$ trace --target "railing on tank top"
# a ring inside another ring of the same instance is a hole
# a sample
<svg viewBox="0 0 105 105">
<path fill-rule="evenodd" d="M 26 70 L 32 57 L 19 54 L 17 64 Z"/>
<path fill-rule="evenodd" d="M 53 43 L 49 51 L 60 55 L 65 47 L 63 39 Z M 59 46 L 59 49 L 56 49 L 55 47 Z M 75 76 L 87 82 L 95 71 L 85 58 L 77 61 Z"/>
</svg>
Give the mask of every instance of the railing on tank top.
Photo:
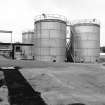
<svg viewBox="0 0 105 105">
<path fill-rule="evenodd" d="M 67 18 L 64 16 L 56 14 L 41 14 L 43 15 L 39 15 L 35 17 L 35 21 L 37 21 L 45 19 L 57 19 L 67 22 Z"/>
<path fill-rule="evenodd" d="M 95 24 L 100 25 L 100 21 L 96 19 L 80 19 L 78 20 L 74 20 L 69 23 L 72 25 L 85 23 Z"/>
</svg>

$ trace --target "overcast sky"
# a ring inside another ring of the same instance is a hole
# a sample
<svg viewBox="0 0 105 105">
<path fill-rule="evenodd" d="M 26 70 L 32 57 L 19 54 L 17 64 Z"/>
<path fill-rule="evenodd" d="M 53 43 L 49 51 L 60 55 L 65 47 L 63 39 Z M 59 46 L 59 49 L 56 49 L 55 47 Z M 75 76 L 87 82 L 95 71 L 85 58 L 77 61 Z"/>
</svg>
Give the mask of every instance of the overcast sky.
<svg viewBox="0 0 105 105">
<path fill-rule="evenodd" d="M 34 27 L 34 19 L 36 15 L 39 15 L 43 13 L 50 14 L 58 14 L 63 15 L 69 19 L 69 20 L 80 19 L 90 19 L 95 18 L 100 20 L 101 22 L 101 33 L 100 40 L 101 45 L 105 45 L 105 0 L 0 0 L 0 30 L 12 30 L 13 32 L 13 41 L 21 41 L 21 35 L 22 31 L 27 30 L 33 29 Z M 5 41 L 9 41 L 11 39 L 9 39 L 5 37 Z M 5 34 L 0 34 L 0 35 L 4 36 L 3 35 L 5 36 Z M 3 36 L 2 38 L 4 38 Z"/>
</svg>

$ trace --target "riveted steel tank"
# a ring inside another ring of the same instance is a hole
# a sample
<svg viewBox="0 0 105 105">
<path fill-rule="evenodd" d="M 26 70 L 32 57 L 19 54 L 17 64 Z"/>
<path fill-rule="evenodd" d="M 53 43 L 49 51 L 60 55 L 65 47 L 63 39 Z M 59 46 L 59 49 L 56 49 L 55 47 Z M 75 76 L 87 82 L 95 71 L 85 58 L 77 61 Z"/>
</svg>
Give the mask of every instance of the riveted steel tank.
<svg viewBox="0 0 105 105">
<path fill-rule="evenodd" d="M 44 16 L 40 16 L 38 19 L 37 17 L 34 24 L 35 30 L 35 34 L 34 38 L 35 42 L 34 43 L 35 59 L 39 61 L 43 61 L 60 62 L 64 62 L 66 58 L 65 59 L 66 48 L 65 50 L 66 42 L 66 22 L 65 18 L 57 17 L 53 15 L 48 15 L 47 13 L 47 15 L 43 17 Z"/>
<path fill-rule="evenodd" d="M 27 32 L 23 32 L 22 35 L 22 43 L 27 44 L 32 44 L 33 43 L 33 39 L 34 33 L 33 31 L 25 31 Z M 33 59 L 33 46 L 22 46 L 22 50 L 24 58 L 27 59 Z"/>
<path fill-rule="evenodd" d="M 74 58 L 74 61 L 77 62 L 86 62 L 93 63 L 97 62 L 98 58 L 99 60 L 100 48 L 100 26 L 99 22 L 95 19 L 91 20 L 80 20 L 71 24 L 71 35 L 72 39 L 71 37 L 72 40 L 71 41 L 73 50 L 72 54 Z"/>
</svg>

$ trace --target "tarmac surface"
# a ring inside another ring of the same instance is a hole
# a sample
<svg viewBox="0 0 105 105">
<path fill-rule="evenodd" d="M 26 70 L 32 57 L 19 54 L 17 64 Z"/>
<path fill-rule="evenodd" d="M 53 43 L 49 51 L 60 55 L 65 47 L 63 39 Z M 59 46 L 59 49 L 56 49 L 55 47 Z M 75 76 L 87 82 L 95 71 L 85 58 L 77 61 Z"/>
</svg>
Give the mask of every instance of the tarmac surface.
<svg viewBox="0 0 105 105">
<path fill-rule="evenodd" d="M 30 61 L 25 61 L 19 60 L 21 61 L 11 60 L 0 60 L 0 67 L 2 67 L 15 66 L 20 67 L 19 71 L 32 87 L 34 90 L 41 93 L 41 96 L 45 102 L 46 103 L 49 105 L 77 105 L 81 104 L 86 105 L 105 105 L 105 68 L 104 63 L 102 64 L 85 64 L 61 63 L 54 63 Z"/>
</svg>

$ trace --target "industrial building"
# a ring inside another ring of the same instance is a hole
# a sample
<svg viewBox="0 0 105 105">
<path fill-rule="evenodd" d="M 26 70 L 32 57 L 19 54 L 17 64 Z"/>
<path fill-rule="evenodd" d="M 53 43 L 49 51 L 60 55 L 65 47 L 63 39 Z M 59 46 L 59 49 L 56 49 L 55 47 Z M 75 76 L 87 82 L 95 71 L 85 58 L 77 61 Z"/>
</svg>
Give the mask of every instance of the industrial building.
<svg viewBox="0 0 105 105">
<path fill-rule="evenodd" d="M 66 49 L 65 50 L 66 46 L 66 18 L 64 17 L 59 16 L 57 17 L 53 15 L 45 15 L 47 16 L 42 16 L 38 18 L 35 19 L 34 28 L 35 32 L 34 39 L 35 39 L 34 44 L 35 54 L 34 52 L 35 58 L 35 59 L 39 61 L 43 61 L 60 62 L 64 62 L 66 59 L 65 55 Z"/>
<path fill-rule="evenodd" d="M 102 105 L 105 103 L 105 99 L 102 97 L 105 93 L 105 69 L 104 64 L 97 63 L 100 58 L 100 23 L 95 19 L 86 19 L 71 21 L 64 17 L 65 16 L 57 15 L 41 14 L 43 15 L 36 16 L 34 22 L 34 30 L 29 30 L 22 32 L 22 43 L 0 43 L 0 55 L 6 56 L 7 60 L 0 60 L 0 75 L 2 75 L 0 79 L 0 89 L 4 89 L 6 91 L 4 95 L 5 99 L 0 97 L 1 101 L 4 99 L 5 104 L 9 103 L 12 105 L 34 105 L 32 104 L 48 105 Z"/>
<path fill-rule="evenodd" d="M 33 59 L 37 61 L 57 62 L 74 61 L 72 62 L 83 63 L 94 63 L 98 61 L 100 53 L 100 22 L 95 19 L 87 19 L 71 21 L 69 23 L 71 24 L 68 24 L 68 22 L 66 18 L 62 16 L 56 15 L 49 15 L 43 14 L 39 16 L 38 15 L 35 19 L 34 26 L 34 32 L 29 31 L 25 32 L 22 33 L 22 37 L 23 43 L 32 44 L 34 45 L 32 46 L 24 46 L 23 48 L 23 52 L 27 59 Z M 67 28 L 69 28 L 70 33 L 69 36 L 69 40 L 67 37 Z"/>
<path fill-rule="evenodd" d="M 71 40 L 72 54 L 74 62 L 91 62 L 89 63 L 97 62 L 99 58 L 100 54 L 100 26 L 99 22 L 95 19 L 91 20 L 87 19 L 89 20 L 83 19 L 85 20 L 79 20 L 71 23 Z"/>
<path fill-rule="evenodd" d="M 71 21 L 70 20 L 68 21 L 66 17 L 60 15 L 42 14 L 43 15 L 36 16 L 34 22 L 34 30 L 29 30 L 22 32 L 22 43 L 18 44 L 20 45 L 10 43 L 11 44 L 0 44 L 0 52 L 3 56 L 4 55 L 7 53 L 8 57 L 10 55 L 14 59 L 18 59 L 31 60 L 39 61 L 56 62 L 66 62 L 85 63 L 94 63 L 98 61 L 99 60 L 100 52 L 100 22 L 95 19 L 86 19 Z M 0 32 L 9 32 L 11 35 L 11 41 L 12 39 L 12 31 L 5 31 L 1 30 Z M 16 51 L 16 45 L 17 45 L 18 48 L 20 46 L 21 51 L 19 52 Z M 67 30 L 68 29 L 70 33 L 68 35 Z M 6 47 L 5 50 L 2 48 Z M 69 38 L 66 37 L 69 36 Z M 13 53 L 15 54 L 10 54 Z"/>
<path fill-rule="evenodd" d="M 22 32 L 22 43 L 25 44 L 33 44 L 34 38 L 34 32 L 32 31 L 25 31 L 27 32 Z M 28 60 L 33 59 L 33 46 L 22 46 L 22 51 L 24 59 L 30 59 Z"/>
</svg>

